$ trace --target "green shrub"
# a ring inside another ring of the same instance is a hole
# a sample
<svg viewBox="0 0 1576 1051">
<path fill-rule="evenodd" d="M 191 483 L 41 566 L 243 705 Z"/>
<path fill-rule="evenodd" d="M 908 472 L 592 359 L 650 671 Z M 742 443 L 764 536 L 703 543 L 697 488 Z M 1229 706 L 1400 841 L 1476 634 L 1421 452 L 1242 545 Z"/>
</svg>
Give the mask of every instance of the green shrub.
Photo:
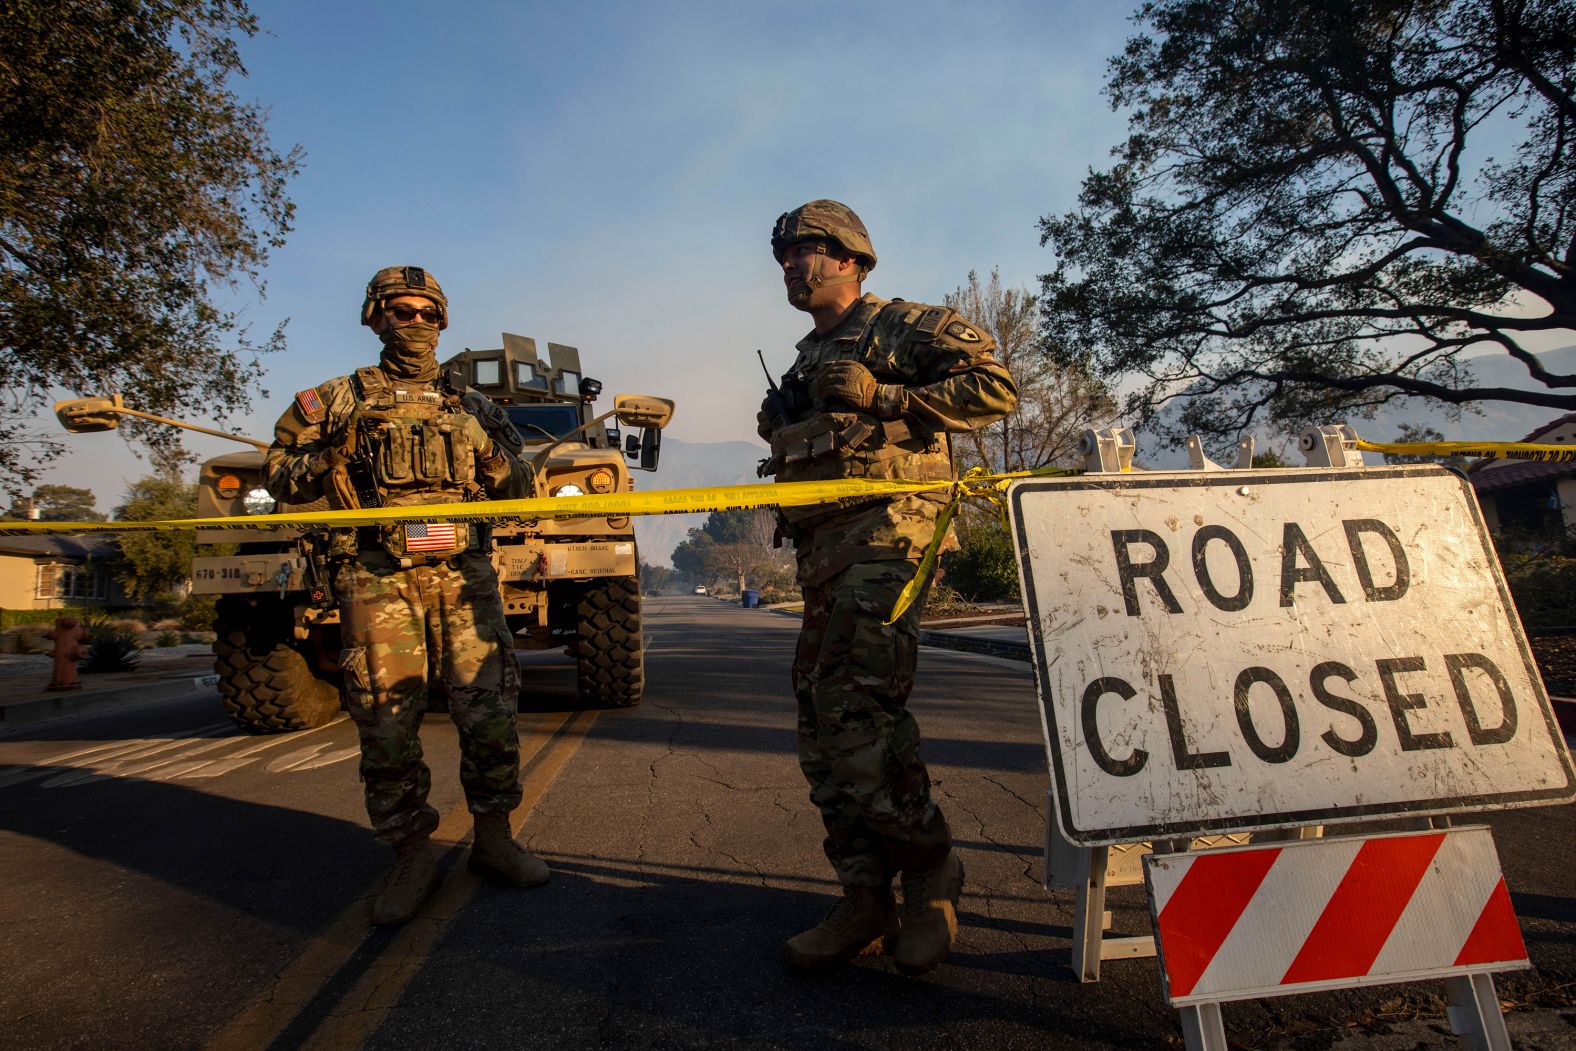
<svg viewBox="0 0 1576 1051">
<path fill-rule="evenodd" d="M 133 671 L 140 660 L 140 654 L 135 633 L 118 629 L 101 622 L 92 628 L 89 638 L 89 655 L 79 666 L 82 673 L 106 673 Z"/>
<path fill-rule="evenodd" d="M 168 648 L 180 645 L 181 637 L 178 632 L 171 630 L 165 630 L 158 634 L 155 640 L 155 646 L 159 648 Z"/>
<path fill-rule="evenodd" d="M 0 610 L 0 630 L 22 625 L 45 625 L 46 629 L 53 626 L 56 619 L 62 616 L 73 616 L 85 621 L 89 613 L 84 609 L 76 608 L 56 608 L 54 609 L 8 609 Z"/>
<path fill-rule="evenodd" d="M 47 637 L 53 624 L 29 623 L 7 628 L 3 631 L 4 645 L 0 647 L 4 652 L 26 654 L 52 652 L 54 642 Z"/>
<path fill-rule="evenodd" d="M 972 601 L 1003 601 L 1019 599 L 1018 569 L 1012 540 L 1005 530 L 997 527 L 971 529 L 960 550 L 944 555 L 945 582 L 962 597 Z"/>
<path fill-rule="evenodd" d="M 1515 553 L 1504 555 L 1502 561 L 1508 586 L 1524 626 L 1530 630 L 1557 627 L 1576 626 L 1576 558 L 1550 554 Z"/>
<path fill-rule="evenodd" d="M 204 631 L 211 630 L 215 615 L 217 596 L 207 595 L 190 595 L 182 602 L 179 612 L 179 618 L 183 627 L 189 630 Z"/>
</svg>

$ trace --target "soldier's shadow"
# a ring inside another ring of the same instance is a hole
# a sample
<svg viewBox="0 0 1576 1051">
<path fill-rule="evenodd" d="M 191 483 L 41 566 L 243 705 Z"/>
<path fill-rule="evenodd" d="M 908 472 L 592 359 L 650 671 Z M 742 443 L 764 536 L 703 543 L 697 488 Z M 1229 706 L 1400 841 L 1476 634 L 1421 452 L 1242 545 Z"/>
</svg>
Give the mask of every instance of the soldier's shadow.
<svg viewBox="0 0 1576 1051">
<path fill-rule="evenodd" d="M 317 930 L 345 908 L 345 889 L 368 887 L 387 865 L 387 850 L 373 840 L 363 822 L 276 805 L 225 797 L 165 782 L 120 775 L 55 791 L 42 788 L 54 774 L 81 775 L 82 768 L 39 766 L 29 784 L 7 788 L 7 806 L 0 810 L 0 830 L 64 848 L 75 856 L 71 872 L 59 879 L 33 866 L 8 866 L 7 882 L 13 898 L 33 879 L 50 885 L 53 898 L 80 893 L 109 908 L 116 895 L 127 891 L 124 873 L 139 873 L 183 892 L 170 896 L 172 909 L 190 914 L 194 895 L 221 907 L 211 918 L 240 914 L 303 933 Z M 155 924 L 162 894 L 139 895 L 138 908 Z M 360 805 L 354 783 L 336 785 L 336 791 Z M 191 923 L 189 914 L 176 921 L 177 926 Z"/>
<path fill-rule="evenodd" d="M 1059 1006 L 981 978 L 961 954 L 930 978 L 912 979 L 897 972 L 890 958 L 872 954 L 822 973 L 791 974 L 782 967 L 782 939 L 821 918 L 836 890 L 829 884 L 799 890 L 792 876 L 702 865 L 630 865 L 546 851 L 554 872 L 552 883 L 530 892 L 485 885 L 450 930 L 369 1046 L 407 1048 L 464 1039 L 464 1032 L 488 1032 L 502 1045 L 527 1042 L 532 1034 L 558 1030 L 569 1044 L 592 1034 L 601 1046 L 690 1047 L 733 1046 L 855 1048 L 898 1045 L 911 1036 L 927 1046 L 975 1022 L 1047 1040 L 1074 1030 L 1103 1047 L 1153 1044 L 1155 1033 L 1126 1028 L 1121 1022 L 1063 1013 Z M 511 992 L 509 996 L 467 997 L 462 1029 L 434 1033 L 433 1020 L 452 1010 L 454 991 L 478 973 Z M 1060 960 L 1045 953 L 1023 961 L 1059 984 L 1066 982 Z M 408 1024 L 419 1016 L 426 1028 Z"/>
</svg>

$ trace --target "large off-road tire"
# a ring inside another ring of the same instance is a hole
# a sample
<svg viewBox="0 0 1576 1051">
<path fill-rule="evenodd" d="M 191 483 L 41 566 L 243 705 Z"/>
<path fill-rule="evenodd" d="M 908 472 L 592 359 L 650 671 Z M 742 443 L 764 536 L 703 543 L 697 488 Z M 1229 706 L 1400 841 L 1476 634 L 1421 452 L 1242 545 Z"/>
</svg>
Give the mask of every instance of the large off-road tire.
<svg viewBox="0 0 1576 1051">
<path fill-rule="evenodd" d="M 575 648 L 578 666 L 578 690 L 583 701 L 594 705 L 626 707 L 638 704 L 642 698 L 644 682 L 644 652 L 641 619 L 641 600 L 638 579 L 633 577 L 617 577 L 593 581 L 581 594 L 577 608 L 578 640 Z"/>
<path fill-rule="evenodd" d="M 226 596 L 218 601 L 215 621 L 214 664 L 225 709 L 237 726 L 250 733 L 283 733 L 322 726 L 336 716 L 341 706 L 338 683 L 317 674 L 303 653 L 293 646 L 291 611 L 280 602 L 260 598 L 254 606 L 246 597 Z"/>
</svg>

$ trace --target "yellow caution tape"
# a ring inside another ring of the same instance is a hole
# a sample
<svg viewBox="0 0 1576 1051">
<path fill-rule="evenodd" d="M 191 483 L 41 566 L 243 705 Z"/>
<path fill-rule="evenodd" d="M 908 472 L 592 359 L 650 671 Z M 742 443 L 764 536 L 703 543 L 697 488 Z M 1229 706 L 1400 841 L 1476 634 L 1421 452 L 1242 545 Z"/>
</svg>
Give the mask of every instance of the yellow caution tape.
<svg viewBox="0 0 1576 1051">
<path fill-rule="evenodd" d="M 915 575 L 902 590 L 889 617 L 884 623 L 889 626 L 896 622 L 913 604 L 933 572 L 943 543 L 962 499 L 973 498 L 985 500 L 1004 510 L 1005 504 L 1002 494 L 1014 479 L 1033 477 L 1083 474 L 1083 470 L 1048 467 L 1016 472 L 986 473 L 982 467 L 971 468 L 956 484 L 953 497 L 938 516 L 934 534 L 922 557 Z"/>
<path fill-rule="evenodd" d="M 320 526 L 341 528 L 418 521 L 483 521 L 503 519 L 531 520 L 673 514 L 780 506 L 805 506 L 916 493 L 951 487 L 952 483 L 853 479 L 658 490 L 647 492 L 435 504 L 377 508 L 127 522 L 72 522 L 0 521 L 0 535 L 166 531 L 193 529 L 266 529 Z"/>
<path fill-rule="evenodd" d="M 942 489 L 952 489 L 952 498 L 938 516 L 934 536 L 923 555 L 915 576 L 903 589 L 886 624 L 893 624 L 912 605 L 934 570 L 941 547 L 963 499 L 979 499 L 1004 509 L 1004 492 L 1014 479 L 1084 473 L 1078 470 L 1047 468 L 990 474 L 975 467 L 955 482 L 856 479 L 688 488 L 632 493 L 436 504 L 384 508 L 126 522 L 68 522 L 0 521 L 0 535 L 113 533 L 202 529 L 336 527 L 341 528 L 425 521 L 489 521 L 503 519 L 533 520 L 675 514 L 771 507 L 793 507 L 905 495 Z M 1576 462 L 1576 447 L 1512 442 L 1441 442 L 1377 443 L 1358 438 L 1355 444 L 1360 450 L 1403 455 L 1462 456 L 1548 462 Z"/>
<path fill-rule="evenodd" d="M 1055 468 L 993 474 L 974 467 L 958 482 L 923 482 L 859 479 L 755 484 L 661 490 L 651 492 L 418 505 L 398 507 L 144 521 L 72 522 L 0 521 L 0 536 L 24 534 L 67 534 L 172 531 L 192 529 L 262 529 L 320 527 L 345 528 L 416 521 L 489 521 L 503 519 L 531 520 L 673 514 L 771 507 L 807 506 L 950 489 L 954 495 L 938 517 L 935 535 L 922 557 L 916 577 L 904 588 L 887 624 L 893 623 L 908 609 L 933 572 L 941 545 L 963 498 L 979 498 L 1003 506 L 1002 494 L 1013 479 L 1082 472 Z"/>
<path fill-rule="evenodd" d="M 1549 462 L 1576 462 L 1576 447 L 1560 445 L 1510 442 L 1467 442 L 1451 441 L 1396 443 L 1377 443 L 1358 438 L 1354 445 L 1360 450 L 1401 455 L 1436 456 L 1455 456 Z"/>
</svg>

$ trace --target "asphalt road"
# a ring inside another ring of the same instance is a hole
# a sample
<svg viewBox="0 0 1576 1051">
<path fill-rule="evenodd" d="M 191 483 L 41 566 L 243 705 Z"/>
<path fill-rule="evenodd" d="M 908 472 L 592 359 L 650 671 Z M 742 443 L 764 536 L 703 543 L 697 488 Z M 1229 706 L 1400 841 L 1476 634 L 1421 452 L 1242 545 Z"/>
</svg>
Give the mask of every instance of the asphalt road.
<svg viewBox="0 0 1576 1051">
<path fill-rule="evenodd" d="M 783 973 L 780 941 L 820 918 L 835 891 L 796 762 L 787 671 L 797 621 L 696 596 L 648 600 L 648 693 L 637 710 L 581 712 L 574 707 L 573 666 L 560 655 L 528 655 L 521 728 L 527 756 L 522 838 L 554 866 L 552 883 L 526 892 L 478 882 L 462 864 L 469 824 L 456 780 L 456 734 L 444 715 L 429 715 L 423 734 L 434 776 L 447 879 L 420 919 L 395 932 L 370 928 L 365 912 L 388 858 L 365 830 L 349 722 L 283 737 L 243 737 L 223 723 L 216 696 L 70 721 L 0 741 L 0 1047 L 364 1047 L 963 1048 L 1180 1046 L 1175 1012 L 1163 1004 L 1153 959 L 1106 962 L 1102 982 L 1081 986 L 1067 969 L 1072 893 L 1040 888 L 1045 757 L 1028 664 L 927 647 L 913 703 L 926 737 L 925 754 L 968 870 L 959 949 L 930 977 L 908 980 L 877 956 L 813 979 Z M 1499 980 L 1512 1020 L 1520 1047 L 1571 1047 L 1576 955 L 1576 868 L 1568 860 L 1576 809 L 1500 813 L 1491 822 L 1536 971 Z M 1238 1047 L 1451 1046 L 1436 985 L 1420 984 L 1227 1005 L 1227 1030 Z M 1112 891 L 1116 933 L 1148 932 L 1141 888 Z"/>
</svg>

